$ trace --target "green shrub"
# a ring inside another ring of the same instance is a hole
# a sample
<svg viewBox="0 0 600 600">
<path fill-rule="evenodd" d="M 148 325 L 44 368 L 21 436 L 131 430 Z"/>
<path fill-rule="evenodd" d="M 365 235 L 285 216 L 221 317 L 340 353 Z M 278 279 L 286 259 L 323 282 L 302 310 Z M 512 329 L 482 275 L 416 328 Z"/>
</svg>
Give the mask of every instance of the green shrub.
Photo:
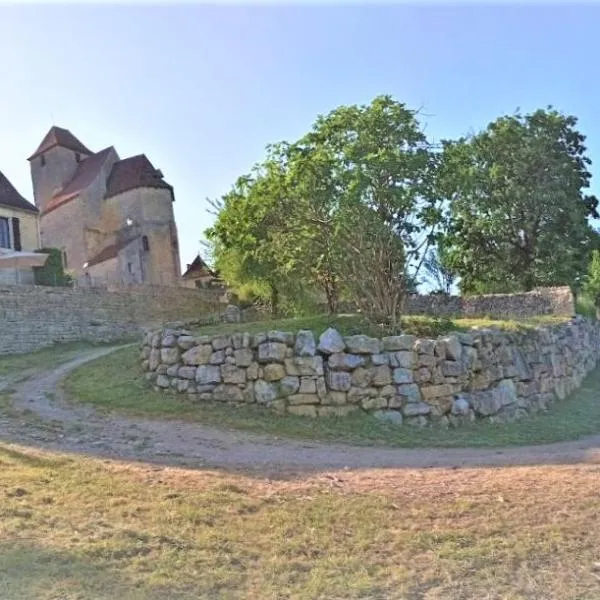
<svg viewBox="0 0 600 600">
<path fill-rule="evenodd" d="M 43 267 L 34 267 L 34 279 L 36 285 L 53 286 L 59 286 L 68 287 L 73 285 L 73 278 L 64 270 L 61 251 L 56 248 L 43 248 L 35 251 L 39 253 L 44 253 L 49 255 L 48 259 Z"/>
</svg>

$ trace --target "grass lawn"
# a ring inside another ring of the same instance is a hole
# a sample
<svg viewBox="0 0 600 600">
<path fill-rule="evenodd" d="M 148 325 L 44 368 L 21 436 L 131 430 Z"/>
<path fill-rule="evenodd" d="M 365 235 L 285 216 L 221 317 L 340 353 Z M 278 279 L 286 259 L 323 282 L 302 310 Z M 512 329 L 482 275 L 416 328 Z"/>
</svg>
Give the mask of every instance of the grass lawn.
<svg viewBox="0 0 600 600">
<path fill-rule="evenodd" d="M 567 317 L 547 316 L 541 316 L 521 321 L 480 318 L 476 319 L 462 318 L 458 319 L 436 318 L 428 316 L 408 316 L 402 317 L 401 324 L 397 331 L 370 323 L 362 316 L 357 314 L 346 315 L 322 315 L 299 318 L 274 319 L 244 323 L 218 324 L 199 327 L 194 330 L 195 333 L 209 335 L 224 333 L 231 333 L 243 331 L 251 333 L 258 333 L 270 330 L 297 331 L 301 329 L 309 329 L 319 335 L 330 326 L 339 330 L 343 335 L 366 334 L 376 337 L 380 337 L 399 332 L 412 334 L 424 337 L 434 337 L 454 331 L 459 332 L 467 331 L 475 327 L 494 327 L 511 331 L 548 324 L 554 324 L 566 321 Z"/>
<path fill-rule="evenodd" d="M 440 470 L 363 470 L 275 480 L 209 471 L 189 471 L 61 456 L 0 444 L 0 597 L 4 600 L 93 600 L 234 599 L 330 599 L 453 600 L 477 598 L 492 600 L 579 600 L 599 598 L 600 523 L 597 492 L 598 466 Z"/>
<path fill-rule="evenodd" d="M 565 401 L 557 401 L 548 413 L 525 419 L 515 424 L 495 425 L 480 422 L 458 429 L 397 427 L 383 423 L 363 413 L 343 418 L 314 419 L 290 415 L 280 416 L 266 409 L 255 406 L 236 407 L 222 404 L 190 403 L 185 394 L 166 394 L 152 390 L 140 374 L 137 348 L 129 347 L 87 364 L 72 372 L 63 383 L 68 395 L 74 401 L 89 403 L 100 409 L 115 410 L 134 415 L 191 420 L 219 427 L 231 428 L 281 436 L 328 441 L 345 441 L 358 444 L 380 444 L 404 447 L 433 447 L 495 446 L 536 444 L 575 439 L 600 432 L 600 403 L 598 399 L 600 387 L 600 368 L 591 375 L 580 389 Z"/>
</svg>

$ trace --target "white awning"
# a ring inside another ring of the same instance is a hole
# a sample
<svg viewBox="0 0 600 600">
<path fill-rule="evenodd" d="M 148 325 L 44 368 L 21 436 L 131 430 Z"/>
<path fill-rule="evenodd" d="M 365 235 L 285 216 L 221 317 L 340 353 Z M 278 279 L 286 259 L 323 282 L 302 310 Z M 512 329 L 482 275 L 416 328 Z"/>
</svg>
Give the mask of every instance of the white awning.
<svg viewBox="0 0 600 600">
<path fill-rule="evenodd" d="M 0 249 L 0 269 L 11 268 L 25 268 L 40 267 L 44 266 L 48 258 L 49 254 L 17 251 L 12 250 Z"/>
</svg>

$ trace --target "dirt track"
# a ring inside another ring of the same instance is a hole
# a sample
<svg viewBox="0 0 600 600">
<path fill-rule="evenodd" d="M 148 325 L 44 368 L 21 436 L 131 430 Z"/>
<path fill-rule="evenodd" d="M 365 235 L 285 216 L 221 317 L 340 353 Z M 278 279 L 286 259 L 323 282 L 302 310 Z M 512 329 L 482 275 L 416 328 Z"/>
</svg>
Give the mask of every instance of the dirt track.
<svg viewBox="0 0 600 600">
<path fill-rule="evenodd" d="M 251 470 L 268 473 L 331 470 L 336 469 L 458 467 L 551 464 L 600 463 L 600 434 L 573 442 L 501 449 L 396 449 L 276 439 L 272 437 L 261 437 L 242 432 L 220 430 L 195 423 L 129 418 L 114 414 L 106 415 L 84 406 L 65 404 L 59 384 L 62 378 L 75 368 L 114 350 L 113 348 L 86 351 L 79 357 L 49 371 L 36 373 L 20 383 L 9 376 L 0 386 L 12 392 L 12 408 L 0 411 L 0 439 L 42 448 L 119 459 L 192 467 L 212 467 Z"/>
</svg>

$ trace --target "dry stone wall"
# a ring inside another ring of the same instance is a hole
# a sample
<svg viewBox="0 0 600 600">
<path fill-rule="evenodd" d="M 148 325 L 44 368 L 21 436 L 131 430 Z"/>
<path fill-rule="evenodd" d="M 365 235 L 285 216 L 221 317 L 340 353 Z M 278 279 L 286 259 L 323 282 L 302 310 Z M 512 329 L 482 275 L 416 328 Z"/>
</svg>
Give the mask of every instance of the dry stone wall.
<svg viewBox="0 0 600 600">
<path fill-rule="evenodd" d="M 0 286 L 0 354 L 29 352 L 57 343 L 76 341 L 109 342 L 132 336 L 139 336 L 147 327 L 155 327 L 175 319 L 199 320 L 204 315 L 210 315 L 223 310 L 217 295 L 208 290 L 199 290 L 171 287 L 149 286 L 133 286 L 115 287 L 110 290 L 95 288 L 67 288 L 18 285 Z"/>
<path fill-rule="evenodd" d="M 147 333 L 142 341 L 140 361 L 147 377 L 157 389 L 188 394 L 195 402 L 213 401 L 262 405 L 278 412 L 315 417 L 344 416 L 356 411 L 366 411 L 380 419 L 399 424 L 426 425 L 431 422 L 455 426 L 477 419 L 508 421 L 548 408 L 555 399 L 563 399 L 580 385 L 600 356 L 600 327 L 596 322 L 577 317 L 563 324 L 513 333 L 488 330 L 447 336 L 437 339 L 418 339 L 411 335 L 390 336 L 380 339 L 359 335 L 344 337 L 334 329 L 328 329 L 318 339 L 309 331 L 290 332 L 274 331 L 251 335 L 247 333 L 212 336 L 194 336 L 184 328 L 164 329 Z"/>
</svg>

